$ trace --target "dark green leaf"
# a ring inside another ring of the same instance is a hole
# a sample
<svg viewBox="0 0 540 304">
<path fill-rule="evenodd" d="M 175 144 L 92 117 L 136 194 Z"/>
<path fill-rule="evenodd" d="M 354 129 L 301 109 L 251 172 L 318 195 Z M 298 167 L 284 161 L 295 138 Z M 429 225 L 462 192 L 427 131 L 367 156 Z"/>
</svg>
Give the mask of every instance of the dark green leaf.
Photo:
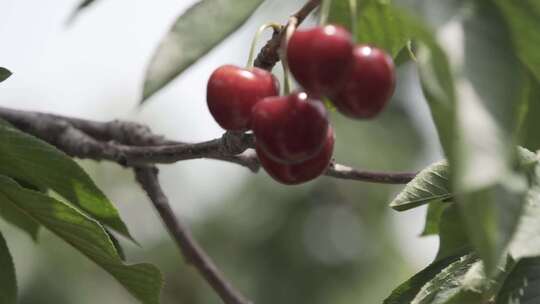
<svg viewBox="0 0 540 304">
<path fill-rule="evenodd" d="M 513 178 L 510 176 L 507 182 L 496 185 L 474 192 L 467 193 L 467 201 L 462 201 L 460 206 L 463 218 L 466 224 L 469 239 L 485 262 L 489 272 L 494 271 L 496 266 L 502 257 L 515 231 L 522 213 L 525 197 L 526 182 L 521 178 L 517 177 Z"/>
<path fill-rule="evenodd" d="M 40 225 L 18 209 L 4 202 L 0 196 L 0 217 L 7 221 L 9 223 L 28 233 L 31 238 L 35 241 L 37 241 L 38 234 Z"/>
<path fill-rule="evenodd" d="M 406 45 L 401 49 L 395 57 L 394 60 L 395 65 L 398 66 L 410 61 L 411 59 L 416 60 L 416 56 L 414 55 L 414 51 L 412 42 L 408 41 Z"/>
<path fill-rule="evenodd" d="M 0 82 L 2 82 L 11 76 L 12 74 L 8 69 L 1 67 L 0 68 Z"/>
<path fill-rule="evenodd" d="M 429 203 L 426 215 L 426 219 L 423 231 L 422 230 L 421 236 L 427 236 L 432 235 L 439 234 L 439 225 L 442 214 L 445 209 L 449 204 L 445 203 L 441 201 L 437 201 Z"/>
<path fill-rule="evenodd" d="M 419 45 L 417 56 L 417 62 L 421 85 L 423 93 L 427 100 L 433 120 L 438 132 L 440 142 L 446 155 L 450 156 L 452 152 L 452 146 L 454 138 L 454 129 L 455 95 L 454 81 L 447 56 L 431 35 L 431 34 L 418 25 Z"/>
<path fill-rule="evenodd" d="M 535 304 L 539 303 L 540 295 L 539 291 L 540 289 L 540 258 L 536 257 L 537 258 L 527 258 L 519 261 L 507 277 L 497 297 L 496 304 Z"/>
<path fill-rule="evenodd" d="M 117 252 L 122 261 L 125 261 L 126 259 L 125 251 L 124 250 L 119 241 L 109 230 L 105 228 L 105 231 L 111 240 L 111 241 Z"/>
<path fill-rule="evenodd" d="M 445 160 L 431 165 L 423 170 L 410 182 L 406 186 L 397 196 L 390 205 L 393 209 L 400 211 L 407 210 L 434 201 L 441 201 L 450 198 L 451 194 L 449 188 L 449 177 L 448 166 Z"/>
<path fill-rule="evenodd" d="M 127 228 L 120 218 L 117 210 L 113 205 L 75 161 L 54 147 L 30 135 L 24 133 L 6 124 L 0 124 L 0 173 L 9 176 L 18 180 L 22 180 L 39 187 L 52 189 L 71 203 L 78 207 L 96 219 L 114 229 L 126 237 L 131 238 Z"/>
<path fill-rule="evenodd" d="M 450 204 L 446 204 L 446 206 L 443 210 L 441 215 L 438 229 L 439 231 L 439 248 L 436 259 L 437 260 L 443 259 L 449 256 L 452 256 L 459 253 L 469 252 L 471 247 L 463 221 L 458 205 L 454 203 Z"/>
<path fill-rule="evenodd" d="M 186 11 L 177 19 L 170 31 L 163 40 L 154 54 L 146 73 L 144 84 L 142 102 L 162 88 L 208 52 L 241 26 L 264 0 L 201 0 Z"/>
<path fill-rule="evenodd" d="M 443 225 L 447 226 L 446 233 L 441 232 L 441 247 L 439 251 L 452 253 L 451 249 L 466 245 L 476 237 L 478 242 L 474 245 L 481 244 L 476 250 L 497 250 L 505 255 L 508 246 L 515 258 L 540 254 L 540 246 L 533 241 L 540 226 L 539 215 L 537 205 L 540 201 L 540 188 L 536 183 L 526 192 L 527 184 L 522 176 L 513 176 L 505 180 L 506 184 L 501 184 L 491 188 L 489 193 L 470 193 L 470 195 L 479 195 L 478 200 L 462 210 L 461 220 L 456 211 L 449 214 L 445 224 L 441 220 L 441 230 Z M 520 147 L 518 151 L 520 167 L 526 175 L 536 175 L 540 178 L 538 159 L 535 154 Z M 465 226 L 464 220 L 469 220 L 468 230 L 464 231 Z M 477 216 L 476 222 L 470 212 L 474 208 L 473 213 Z M 493 259 L 494 263 L 499 262 Z"/>
<path fill-rule="evenodd" d="M 540 149 L 540 82 L 531 76 L 528 78 L 528 85 L 527 90 L 524 95 L 524 100 L 521 111 L 521 117 L 519 135 L 519 144 L 530 150 L 536 151 Z"/>
<path fill-rule="evenodd" d="M 359 1 L 361 4 L 358 9 L 357 31 L 358 35 L 356 38 L 358 43 L 363 43 L 370 44 L 385 49 L 394 57 L 405 47 L 410 40 L 411 36 L 406 20 L 402 19 L 402 14 L 394 8 L 391 1 L 369 0 L 365 1 Z M 346 27 L 351 27 L 349 1 L 347 0 L 336 0 L 332 5 L 331 12 L 329 19 L 330 22 L 340 24 Z"/>
<path fill-rule="evenodd" d="M 512 137 L 515 133 L 515 129 L 517 118 L 517 105 L 523 92 L 522 82 L 524 74 L 517 59 L 508 47 L 510 43 L 508 35 L 500 20 L 493 11 L 486 6 L 478 6 L 475 14 L 467 15 L 463 23 L 465 33 L 464 42 L 464 58 L 460 59 L 457 54 L 451 57 L 460 64 L 456 69 L 462 69 L 462 73 L 455 76 L 460 80 L 457 87 L 458 95 L 456 129 L 457 141 L 455 145 L 455 157 L 451 158 L 451 163 L 455 160 L 455 173 L 457 185 L 465 190 L 472 190 L 481 189 L 498 183 L 500 179 L 504 177 L 513 163 L 515 152 Z"/>
<path fill-rule="evenodd" d="M 0 303 L 5 304 L 17 304 L 17 284 L 16 280 L 15 269 L 12 258 L 3 235 L 0 232 Z"/>
<path fill-rule="evenodd" d="M 540 1 L 536 0 L 493 0 L 500 10 L 504 17 L 510 30 L 513 43 L 519 58 L 533 73 L 536 77 L 536 81 L 540 81 L 540 31 L 537 30 L 540 28 Z"/>
<path fill-rule="evenodd" d="M 74 208 L 39 192 L 23 188 L 11 179 L 5 176 L 0 176 L 0 203 L 5 204 L 10 204 L 64 240 L 89 258 L 108 272 L 115 278 L 134 296 L 144 304 L 159 304 L 159 295 L 162 283 L 161 275 L 158 269 L 152 265 L 148 264 L 124 265 L 104 228 L 96 221 L 84 215 Z"/>
<path fill-rule="evenodd" d="M 359 43 L 368 43 L 386 49 L 394 58 L 404 46 L 406 46 L 412 35 L 407 33 L 408 27 L 403 25 L 406 23 L 401 19 L 401 15 L 394 10 L 390 1 L 371 1 L 370 5 L 363 6 L 357 28 L 358 35 L 357 39 Z"/>
<path fill-rule="evenodd" d="M 441 73 L 423 73 L 435 68 L 419 54 L 419 61 L 422 65 L 421 74 L 424 92 L 429 101 L 440 138 L 453 170 L 451 187 L 457 193 L 456 200 L 461 206 L 471 241 L 486 264 L 486 269 L 490 272 L 494 270 L 510 239 L 520 216 L 527 184 L 523 177 L 512 172 L 515 162 L 514 140 L 517 114 L 516 107 L 523 93 L 522 82 L 523 71 L 518 60 L 511 51 L 509 36 L 493 8 L 481 2 L 466 2 L 473 7 L 462 11 L 459 21 L 463 27 L 464 38 L 461 52 L 449 52 L 454 70 L 450 71 L 446 62 L 440 80 L 436 80 Z M 438 109 L 439 105 L 455 103 L 455 107 L 448 107 L 449 111 Z M 456 85 L 456 94 L 453 98 L 453 88 L 442 89 L 452 83 L 453 78 Z M 452 41 L 452 48 L 459 48 L 459 41 Z"/>
<path fill-rule="evenodd" d="M 431 280 L 425 284 L 416 296 L 410 303 L 415 304 L 477 304 L 482 303 L 482 299 L 490 296 L 483 294 L 491 289 L 490 281 L 486 277 L 483 270 L 482 264 L 475 255 L 470 254 L 461 258 L 444 269 Z M 458 298 L 461 302 L 455 302 Z"/>
<path fill-rule="evenodd" d="M 14 179 L 19 185 L 25 188 L 36 191 L 40 192 L 47 193 L 47 189 L 43 187 L 38 186 L 31 184 L 24 180 L 20 180 Z"/>
<path fill-rule="evenodd" d="M 460 259 L 461 256 L 457 256 L 447 257 L 447 258 L 437 261 L 433 263 L 396 288 L 388 298 L 384 300 L 384 304 L 409 304 L 413 300 L 420 290 L 425 284 L 431 280 L 445 268 L 449 265 Z"/>
<path fill-rule="evenodd" d="M 39 224 L 23 213 L 22 213 L 17 209 L 12 207 L 8 204 L 2 204 L 0 201 L 0 217 L 1 217 L 8 222 L 29 234 L 30 237 L 35 241 L 37 241 L 39 229 Z M 18 184 L 25 188 L 41 192 L 46 193 L 46 189 L 41 188 L 21 180 L 15 180 Z"/>
</svg>

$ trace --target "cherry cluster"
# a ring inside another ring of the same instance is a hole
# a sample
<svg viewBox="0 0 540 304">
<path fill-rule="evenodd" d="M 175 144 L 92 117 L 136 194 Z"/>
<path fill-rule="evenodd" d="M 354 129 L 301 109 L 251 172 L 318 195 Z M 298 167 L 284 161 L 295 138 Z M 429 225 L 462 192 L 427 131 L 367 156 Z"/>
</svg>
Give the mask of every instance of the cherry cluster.
<svg viewBox="0 0 540 304">
<path fill-rule="evenodd" d="M 366 45 L 354 45 L 350 32 L 339 26 L 327 25 L 304 30 L 295 31 L 288 43 L 286 53 L 287 63 L 293 76 L 304 89 L 285 96 L 279 96 L 279 81 L 269 72 L 259 68 L 242 68 L 230 65 L 221 66 L 212 73 L 207 86 L 207 101 L 210 112 L 219 125 L 226 130 L 235 131 L 253 130 L 256 143 L 256 151 L 261 164 L 267 173 L 277 181 L 286 184 L 297 184 L 309 181 L 323 174 L 329 165 L 332 157 L 335 138 L 325 106 L 321 99 L 329 98 L 339 112 L 351 118 L 366 119 L 375 117 L 384 107 L 393 93 L 395 85 L 395 77 L 393 61 L 387 53 L 380 49 Z"/>
</svg>

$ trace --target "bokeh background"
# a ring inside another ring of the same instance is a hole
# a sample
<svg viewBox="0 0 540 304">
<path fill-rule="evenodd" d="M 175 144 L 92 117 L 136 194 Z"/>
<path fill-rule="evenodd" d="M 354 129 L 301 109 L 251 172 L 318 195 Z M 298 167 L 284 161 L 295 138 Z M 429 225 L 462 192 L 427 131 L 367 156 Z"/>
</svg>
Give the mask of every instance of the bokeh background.
<svg viewBox="0 0 540 304">
<path fill-rule="evenodd" d="M 387 205 L 402 186 L 375 185 L 323 177 L 304 185 L 292 187 L 279 185 L 261 172 L 255 175 L 240 166 L 210 160 L 194 160 L 161 167 L 161 179 L 177 215 L 190 224 L 200 242 L 234 284 L 258 304 L 380 303 L 396 285 L 428 264 L 435 255 L 437 239 L 432 237 L 419 238 L 424 223 L 425 207 L 398 214 Z M 303 3 L 297 0 L 267 0 L 242 28 L 143 106 L 138 108 L 146 65 L 157 45 L 175 19 L 195 1 L 189 0 L 116 0 L 100 1 L 86 10 L 69 26 L 66 21 L 79 0 L 0 0 L 0 63 L 15 74 L 0 86 L 0 105 L 18 109 L 37 110 L 98 120 L 129 119 L 150 125 L 154 131 L 175 139 L 194 142 L 219 137 L 223 132 L 208 114 L 205 99 L 206 81 L 213 69 L 224 63 L 245 64 L 251 37 L 260 24 L 270 21 L 282 22 Z M 402 171 L 419 169 L 441 158 L 437 138 L 418 84 L 414 65 L 407 63 L 399 67 L 397 92 L 388 109 L 379 118 L 368 122 L 347 120 L 336 113 L 331 114 L 337 137 L 335 157 L 339 162 L 365 169 Z M 110 276 L 50 233 L 42 229 L 37 245 L 27 235 L 0 222 L 15 259 L 22 304 L 44 304 L 137 303 Z M 145 196 L 135 183 L 131 172 L 113 164 L 82 161 L 83 165 L 108 196 L 116 203 L 133 234 L 143 246 L 137 247 L 123 241 L 129 262 L 148 261 L 160 266 L 166 280 L 162 303 L 219 304 L 219 300 L 191 267 L 185 264 Z"/>
</svg>

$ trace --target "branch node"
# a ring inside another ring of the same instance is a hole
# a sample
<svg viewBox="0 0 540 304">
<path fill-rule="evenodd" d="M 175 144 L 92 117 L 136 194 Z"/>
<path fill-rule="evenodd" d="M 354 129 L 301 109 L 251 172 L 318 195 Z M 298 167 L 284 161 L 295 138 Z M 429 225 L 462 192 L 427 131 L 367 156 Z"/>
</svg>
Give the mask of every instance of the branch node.
<svg viewBox="0 0 540 304">
<path fill-rule="evenodd" d="M 245 151 L 245 150 L 254 146 L 254 139 L 252 134 L 242 132 L 232 131 L 226 131 L 222 136 L 222 140 L 223 144 L 221 153 L 229 155 L 236 155 L 241 153 Z"/>
</svg>

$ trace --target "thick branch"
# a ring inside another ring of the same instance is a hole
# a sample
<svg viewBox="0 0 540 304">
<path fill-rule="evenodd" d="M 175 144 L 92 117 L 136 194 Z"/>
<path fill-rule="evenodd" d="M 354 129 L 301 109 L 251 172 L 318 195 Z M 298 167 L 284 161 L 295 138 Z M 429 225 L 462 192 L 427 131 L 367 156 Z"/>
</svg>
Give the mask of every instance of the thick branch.
<svg viewBox="0 0 540 304">
<path fill-rule="evenodd" d="M 228 282 L 210 258 L 193 237 L 188 226 L 178 219 L 171 208 L 167 197 L 164 193 L 158 181 L 158 170 L 154 167 L 140 167 L 135 168 L 136 178 L 146 192 L 160 216 L 169 232 L 176 242 L 188 262 L 194 266 L 219 296 L 225 304 L 251 304 L 240 292 L 236 290 Z"/>
<path fill-rule="evenodd" d="M 199 143 L 188 144 L 184 143 L 152 146 L 139 146 L 125 145 L 113 143 L 102 143 L 103 151 L 98 151 L 92 150 L 93 153 L 87 156 L 93 159 L 100 160 L 108 160 L 120 163 L 129 166 L 135 166 L 147 164 L 167 164 L 190 159 L 209 158 L 221 159 L 225 160 L 243 152 L 253 146 L 253 137 L 248 134 L 243 134 L 225 133 L 221 138 Z"/>
<path fill-rule="evenodd" d="M 273 36 L 262 48 L 254 62 L 254 66 L 268 70 L 271 70 L 280 59 L 278 51 L 284 34 L 287 27 L 286 25 L 282 30 L 278 32 L 274 32 Z M 298 25 L 303 22 L 312 11 L 320 5 L 321 0 L 310 0 L 298 11 L 291 16 L 295 18 Z"/>
<path fill-rule="evenodd" d="M 253 138 L 250 134 L 240 133 L 225 133 L 221 138 L 199 143 L 188 143 L 169 140 L 161 136 L 156 135 L 146 126 L 131 122 L 120 121 L 100 122 L 30 111 L 21 111 L 0 107 L 0 118 L 5 120 L 22 130 L 46 141 L 73 157 L 87 159 L 112 161 L 124 166 L 137 166 L 164 163 L 172 163 L 183 160 L 207 158 L 230 162 L 244 166 L 254 172 L 258 171 L 260 165 L 256 156 L 246 149 L 254 147 Z M 416 173 L 390 173 L 363 171 L 334 163 L 327 171 L 326 175 L 336 178 L 378 183 L 397 184 L 408 183 Z"/>
<path fill-rule="evenodd" d="M 31 134 L 55 146 L 69 155 L 77 158 L 112 161 L 124 166 L 137 165 L 151 163 L 169 163 L 181 160 L 204 158 L 220 160 L 234 163 L 244 166 L 254 172 L 258 171 L 259 165 L 252 155 L 239 154 L 252 144 L 250 137 L 243 134 L 227 133 L 221 138 L 206 142 L 193 144 L 169 140 L 153 133 L 147 126 L 132 122 L 115 120 L 110 122 L 101 122 L 32 111 L 23 111 L 0 107 L 0 119 L 4 119 L 24 132 Z M 138 143 L 144 143 L 147 147 L 141 147 Z"/>
</svg>

